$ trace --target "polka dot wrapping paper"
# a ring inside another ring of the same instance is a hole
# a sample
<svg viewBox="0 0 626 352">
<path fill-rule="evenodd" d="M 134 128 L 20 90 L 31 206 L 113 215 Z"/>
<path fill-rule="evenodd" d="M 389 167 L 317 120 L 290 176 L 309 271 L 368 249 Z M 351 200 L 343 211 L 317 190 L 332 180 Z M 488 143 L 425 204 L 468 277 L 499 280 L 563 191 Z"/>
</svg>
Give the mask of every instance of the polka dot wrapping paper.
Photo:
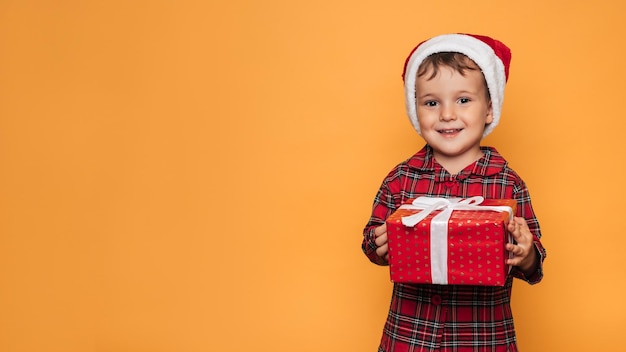
<svg viewBox="0 0 626 352">
<path fill-rule="evenodd" d="M 490 210 L 453 210 L 447 224 L 447 233 L 432 232 L 431 221 L 443 210 L 436 210 L 414 226 L 407 226 L 402 223 L 402 218 L 420 212 L 421 210 L 400 208 L 386 220 L 389 250 L 390 277 L 393 282 L 406 283 L 495 286 L 503 286 L 511 267 L 505 263 L 509 255 L 504 246 L 513 239 L 506 228 L 510 213 Z M 486 199 L 476 207 L 499 206 L 509 206 L 515 215 L 516 201 L 511 199 Z M 443 263 L 444 273 L 439 273 L 442 266 L 436 263 Z M 445 248 L 438 248 L 440 243 L 444 243 Z M 447 240 L 441 241 L 441 236 L 446 236 Z"/>
</svg>

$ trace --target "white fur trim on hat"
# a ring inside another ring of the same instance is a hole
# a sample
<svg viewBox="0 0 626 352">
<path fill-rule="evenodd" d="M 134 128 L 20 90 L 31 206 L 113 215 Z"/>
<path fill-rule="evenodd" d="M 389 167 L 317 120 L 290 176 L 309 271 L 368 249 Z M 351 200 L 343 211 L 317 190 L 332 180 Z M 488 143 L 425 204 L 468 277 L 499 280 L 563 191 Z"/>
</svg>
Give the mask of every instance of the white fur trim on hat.
<svg viewBox="0 0 626 352">
<path fill-rule="evenodd" d="M 413 52 L 407 60 L 404 72 L 404 84 L 406 109 L 410 120 L 417 132 L 421 135 L 416 108 L 416 95 L 415 88 L 418 68 L 424 59 L 432 54 L 442 52 L 457 52 L 465 55 L 475 62 L 481 70 L 485 78 L 491 99 L 493 114 L 493 122 L 485 127 L 483 137 L 491 133 L 499 122 L 503 102 L 505 85 L 507 80 L 510 52 L 505 45 L 487 37 L 482 37 L 497 42 L 500 46 L 498 50 L 503 48 L 507 50 L 508 58 L 502 58 L 498 56 L 500 52 L 496 53 L 490 45 L 474 36 L 463 34 L 444 34 L 430 39 L 420 44 Z"/>
</svg>

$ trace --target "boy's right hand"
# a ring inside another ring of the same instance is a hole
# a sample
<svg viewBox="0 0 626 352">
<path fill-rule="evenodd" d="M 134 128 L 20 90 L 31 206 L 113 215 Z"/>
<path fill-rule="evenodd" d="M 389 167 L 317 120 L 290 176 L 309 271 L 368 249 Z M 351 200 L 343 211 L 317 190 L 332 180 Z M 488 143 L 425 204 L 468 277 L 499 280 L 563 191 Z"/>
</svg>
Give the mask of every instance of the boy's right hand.
<svg viewBox="0 0 626 352">
<path fill-rule="evenodd" d="M 386 261 L 388 261 L 388 247 L 387 240 L 388 242 L 386 223 L 374 229 L 374 233 L 376 237 L 375 239 L 375 243 L 377 247 L 376 252 L 377 255 L 382 258 Z"/>
</svg>

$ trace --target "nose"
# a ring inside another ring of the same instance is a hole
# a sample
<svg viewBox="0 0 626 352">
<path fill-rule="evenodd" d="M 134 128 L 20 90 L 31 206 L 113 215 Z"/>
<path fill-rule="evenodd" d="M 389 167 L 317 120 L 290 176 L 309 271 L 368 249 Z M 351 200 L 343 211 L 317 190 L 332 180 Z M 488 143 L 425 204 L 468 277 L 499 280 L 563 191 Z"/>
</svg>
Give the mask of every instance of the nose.
<svg viewBox="0 0 626 352">
<path fill-rule="evenodd" d="M 454 108 L 449 104 L 443 104 L 441 110 L 440 117 L 440 121 L 452 121 L 456 119 L 456 114 Z"/>
</svg>

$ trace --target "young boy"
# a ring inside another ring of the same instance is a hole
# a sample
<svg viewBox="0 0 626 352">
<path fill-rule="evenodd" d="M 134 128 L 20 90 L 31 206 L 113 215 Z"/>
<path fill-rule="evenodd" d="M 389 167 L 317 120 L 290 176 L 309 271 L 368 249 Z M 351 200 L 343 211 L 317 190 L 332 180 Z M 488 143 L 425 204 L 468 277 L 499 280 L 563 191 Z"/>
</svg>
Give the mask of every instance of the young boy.
<svg viewBox="0 0 626 352">
<path fill-rule="evenodd" d="M 390 308 L 378 352 L 416 351 L 492 352 L 517 351 L 510 301 L 513 276 L 535 285 L 543 278 L 542 265 L 546 253 L 540 241 L 540 230 L 525 183 L 508 165 L 505 159 L 493 148 L 480 146 L 481 139 L 489 134 L 499 122 L 505 85 L 508 75 L 511 51 L 502 43 L 489 37 L 463 34 L 448 34 L 432 38 L 418 45 L 407 59 L 403 74 L 407 112 L 414 127 L 426 142 L 425 146 L 412 157 L 393 168 L 384 180 L 374 200 L 372 215 L 364 230 L 362 249 L 370 260 L 379 265 L 388 265 L 386 218 L 407 200 L 420 196 L 465 198 L 475 196 L 515 199 L 517 203 L 517 213 L 507 226 L 515 241 L 506 246 L 511 255 L 507 262 L 513 267 L 503 287 L 413 284 L 394 283 Z"/>
</svg>

